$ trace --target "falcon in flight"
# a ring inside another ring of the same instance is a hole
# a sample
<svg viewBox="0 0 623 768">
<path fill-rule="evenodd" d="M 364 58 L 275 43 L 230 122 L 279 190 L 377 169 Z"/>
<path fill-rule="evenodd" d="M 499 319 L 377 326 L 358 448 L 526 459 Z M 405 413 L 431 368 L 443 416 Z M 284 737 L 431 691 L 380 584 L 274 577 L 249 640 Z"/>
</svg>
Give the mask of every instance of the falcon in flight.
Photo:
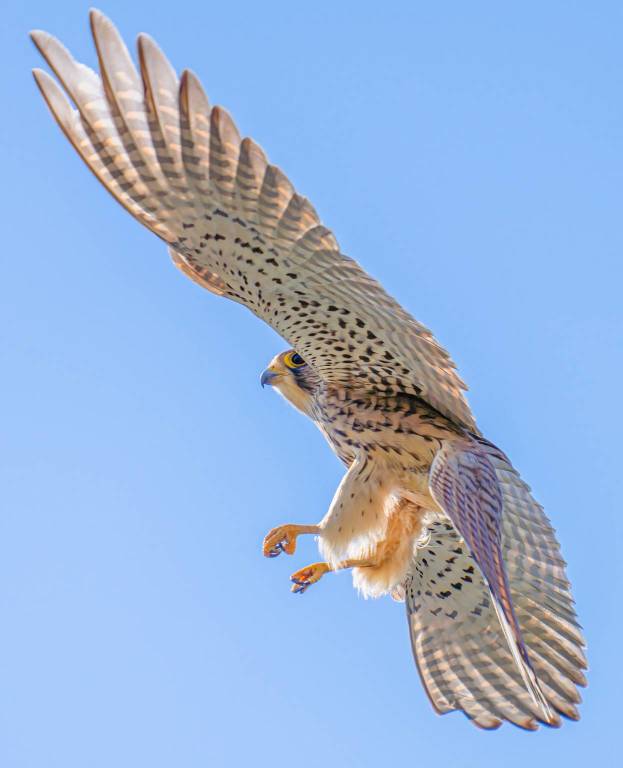
<svg viewBox="0 0 623 768">
<path fill-rule="evenodd" d="M 352 568 L 354 584 L 366 596 L 390 595 L 405 602 L 414 657 L 426 691 L 437 713 L 460 710 L 476 725 L 491 730 L 506 720 L 531 731 L 541 723 L 558 726 L 561 715 L 578 720 L 579 686 L 586 686 L 584 644 L 554 529 L 505 454 L 481 435 L 464 395 L 465 387 L 450 357 L 437 340 L 354 261 L 342 254 L 333 233 L 321 223 L 315 210 L 251 138 L 242 139 L 230 115 L 220 106 L 211 106 L 196 75 L 185 69 L 180 78 L 150 36 L 138 36 L 138 70 L 114 25 L 97 10 L 89 16 L 101 74 L 76 61 L 56 38 L 35 30 L 31 37 L 57 79 L 36 68 L 34 78 L 53 116 L 80 157 L 114 198 L 133 216 L 165 242 L 175 266 L 207 290 L 242 304 L 281 334 L 292 348 L 274 357 L 261 378 L 316 424 L 347 469 L 325 516 L 315 525 L 286 524 L 273 529 L 264 540 L 264 555 L 294 554 L 298 535 L 315 534 L 323 559 L 294 573 L 292 591 L 301 593 L 330 571 Z"/>
</svg>

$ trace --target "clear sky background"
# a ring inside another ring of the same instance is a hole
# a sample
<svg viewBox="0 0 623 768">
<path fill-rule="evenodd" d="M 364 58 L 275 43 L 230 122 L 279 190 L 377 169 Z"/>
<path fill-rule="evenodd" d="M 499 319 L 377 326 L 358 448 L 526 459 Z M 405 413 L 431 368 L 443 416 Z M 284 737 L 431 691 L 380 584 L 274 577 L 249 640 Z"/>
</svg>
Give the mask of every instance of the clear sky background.
<svg viewBox="0 0 623 768">
<path fill-rule="evenodd" d="M 83 61 L 95 65 L 84 2 L 5 1 L 0 28 L 2 266 L 0 284 L 0 617 L 0 765 L 4 768 L 148 768 L 216 766 L 298 766 L 460 765 L 466 768 L 614 765 L 620 742 L 621 673 L 621 475 L 623 95 L 623 5 L 619 2 L 267 2 L 108 1 L 102 6 L 130 41 L 142 30 L 155 36 L 178 69 L 189 66 L 200 75 L 212 100 L 230 109 L 243 133 L 252 135 L 318 209 L 341 243 L 449 348 L 470 388 L 470 400 L 483 431 L 512 457 L 557 527 L 589 644 L 590 678 L 580 723 L 528 735 L 508 725 L 493 733 L 478 732 L 460 713 L 438 718 L 428 703 L 413 665 L 402 605 L 358 599 L 346 574 L 330 575 L 301 598 L 289 594 L 289 573 L 318 558 L 313 540 L 302 541 L 295 558 L 262 559 L 261 538 L 276 523 L 319 521 L 343 471 L 315 428 L 259 382 L 259 373 L 284 342 L 249 313 L 198 288 L 172 268 L 164 246 L 132 220 L 97 184 L 54 125 L 31 80 L 30 68 L 41 63 L 26 34 L 34 26 L 56 33 Z"/>
</svg>

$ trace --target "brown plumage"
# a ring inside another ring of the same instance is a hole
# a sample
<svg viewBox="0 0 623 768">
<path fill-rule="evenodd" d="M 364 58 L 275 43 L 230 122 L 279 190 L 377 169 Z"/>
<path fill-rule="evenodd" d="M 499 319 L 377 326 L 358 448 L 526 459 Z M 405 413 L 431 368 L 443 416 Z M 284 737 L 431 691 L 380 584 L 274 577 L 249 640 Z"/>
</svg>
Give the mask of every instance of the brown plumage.
<svg viewBox="0 0 623 768">
<path fill-rule="evenodd" d="M 167 244 L 175 265 L 209 291 L 242 304 L 273 327 L 295 348 L 276 357 L 261 377 L 316 423 L 348 470 L 325 517 L 316 525 L 283 525 L 270 532 L 264 542 L 265 555 L 293 554 L 300 533 L 316 534 L 325 560 L 294 573 L 293 590 L 301 593 L 330 570 L 353 568 L 355 585 L 367 596 L 390 594 L 405 601 L 415 658 L 425 687 L 437 712 L 461 709 L 478 725 L 489 729 L 507 720 L 531 730 L 540 722 L 558 725 L 559 713 L 577 719 L 578 685 L 585 685 L 583 644 L 554 531 L 505 455 L 480 435 L 452 360 L 430 333 L 395 301 L 357 263 L 340 253 L 337 242 L 313 209 L 251 139 L 242 139 L 229 115 L 221 107 L 211 107 L 196 77 L 186 70 L 179 79 L 151 38 L 138 37 L 139 72 L 113 24 L 95 10 L 90 19 L 102 76 L 75 61 L 57 40 L 43 32 L 33 32 L 33 40 L 62 85 L 39 69 L 34 77 L 53 115 L 81 157 L 116 200 Z"/>
</svg>

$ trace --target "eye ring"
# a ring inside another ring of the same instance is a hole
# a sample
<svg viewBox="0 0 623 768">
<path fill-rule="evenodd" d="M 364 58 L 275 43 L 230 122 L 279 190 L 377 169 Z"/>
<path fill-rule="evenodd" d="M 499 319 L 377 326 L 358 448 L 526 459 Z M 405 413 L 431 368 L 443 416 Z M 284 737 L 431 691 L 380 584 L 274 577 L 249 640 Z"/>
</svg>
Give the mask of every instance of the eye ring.
<svg viewBox="0 0 623 768">
<path fill-rule="evenodd" d="M 307 363 L 303 359 L 295 350 L 290 350 L 284 357 L 284 362 L 286 366 L 291 369 L 296 369 L 304 367 Z"/>
</svg>

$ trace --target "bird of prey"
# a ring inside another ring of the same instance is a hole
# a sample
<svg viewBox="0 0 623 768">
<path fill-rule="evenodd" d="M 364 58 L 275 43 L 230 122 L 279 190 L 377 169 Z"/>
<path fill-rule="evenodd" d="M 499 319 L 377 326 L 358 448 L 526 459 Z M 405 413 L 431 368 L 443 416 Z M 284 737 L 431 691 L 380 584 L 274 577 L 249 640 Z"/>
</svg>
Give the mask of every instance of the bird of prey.
<svg viewBox="0 0 623 768">
<path fill-rule="evenodd" d="M 465 388 L 450 357 L 437 340 L 354 261 L 342 254 L 333 233 L 321 223 L 315 210 L 251 138 L 242 138 L 227 111 L 210 103 L 197 77 L 187 69 L 179 77 L 153 40 L 144 34 L 138 37 L 138 70 L 114 25 L 97 10 L 89 16 L 101 73 L 75 61 L 58 40 L 39 30 L 31 37 L 57 79 L 36 68 L 34 78 L 56 121 L 86 165 L 127 211 L 166 243 L 175 266 L 213 294 L 238 301 L 275 329 L 293 347 L 274 358 L 260 378 L 316 424 L 347 469 L 330 506 L 319 524 L 284 524 L 270 531 L 262 544 L 265 556 L 293 555 L 299 535 L 315 534 L 323 559 L 294 573 L 292 591 L 301 593 L 330 571 L 352 568 L 354 584 L 365 596 L 390 595 L 405 602 L 413 652 L 423 685 L 437 713 L 461 710 L 475 725 L 492 730 L 505 720 L 532 731 L 541 723 L 558 726 L 562 715 L 578 720 L 579 686 L 586 685 L 584 643 L 554 529 L 505 454 L 480 433 L 464 395 Z"/>
</svg>

